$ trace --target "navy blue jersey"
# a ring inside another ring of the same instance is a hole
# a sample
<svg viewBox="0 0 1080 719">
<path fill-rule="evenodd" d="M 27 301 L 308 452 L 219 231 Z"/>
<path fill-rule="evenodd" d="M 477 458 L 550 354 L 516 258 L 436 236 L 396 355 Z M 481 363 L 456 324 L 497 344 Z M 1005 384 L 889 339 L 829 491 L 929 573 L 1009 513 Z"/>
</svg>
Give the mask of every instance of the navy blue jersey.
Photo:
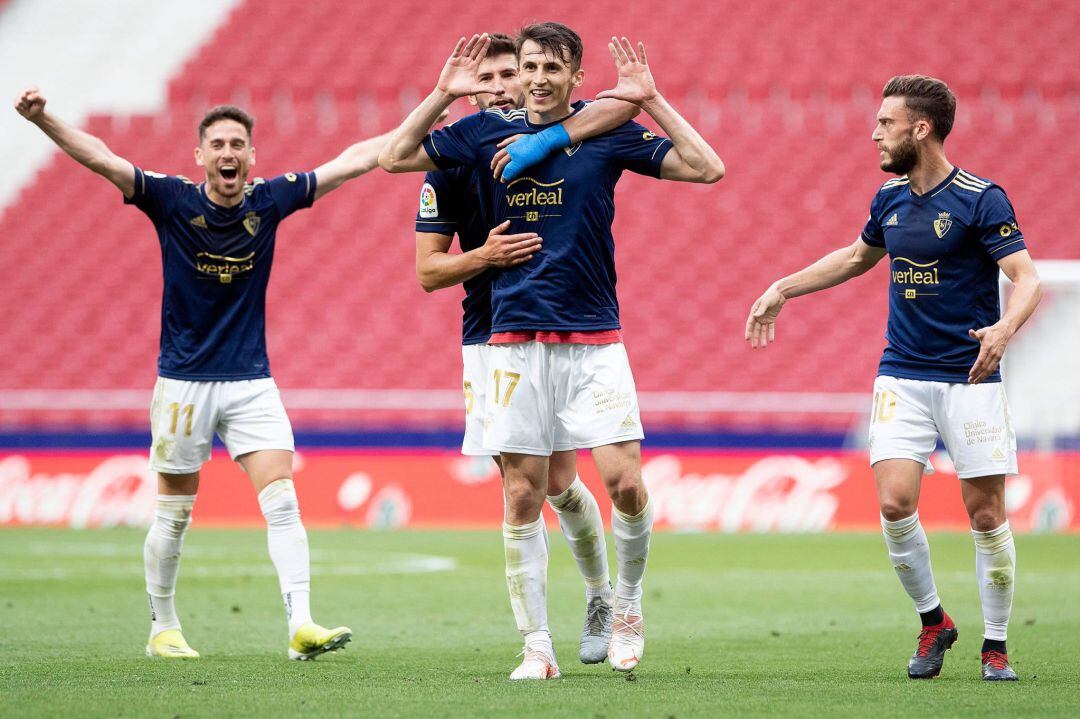
<svg viewBox="0 0 1080 719">
<path fill-rule="evenodd" d="M 969 337 L 968 330 L 992 325 L 1000 319 L 998 259 L 1027 248 L 1011 205 L 1001 187 L 956 167 L 942 183 L 924 195 L 913 195 L 906 177 L 887 181 L 874 197 L 862 238 L 867 244 L 888 249 L 891 264 L 889 314 L 886 337 L 888 342 L 879 366 L 879 374 L 901 378 L 965 384 L 980 349 L 979 342 Z M 997 370 L 985 381 L 1001 381 Z"/>
<path fill-rule="evenodd" d="M 558 152 L 528 170 L 527 174 L 506 185 L 492 180 L 489 165 L 499 141 L 513 134 L 534 133 L 554 124 L 536 125 L 529 122 L 526 110 L 503 111 L 492 109 L 467 117 L 430 135 L 423 143 L 428 154 L 439 167 L 472 166 L 478 172 L 480 205 L 489 227 L 511 219 L 510 233 L 535 232 L 544 238 L 543 248 L 528 263 L 496 273 L 492 286 L 492 332 L 520 330 L 559 331 L 600 331 L 620 328 L 611 224 L 614 218 L 614 188 L 624 169 L 659 178 L 662 161 L 672 144 L 633 122 Z M 585 106 L 578 102 L 575 111 Z"/>
<path fill-rule="evenodd" d="M 441 171 L 427 172 L 421 191 L 415 231 L 435 233 L 451 236 L 457 234 L 460 248 L 465 253 L 485 244 L 490 227 L 485 223 L 479 202 L 476 174 L 472 166 L 463 166 Z M 462 345 L 487 343 L 491 334 L 491 284 L 495 271 L 489 269 L 463 282 L 466 295 L 462 301 L 463 312 Z"/>
<path fill-rule="evenodd" d="M 124 203 L 135 205 L 153 220 L 161 246 L 164 278 L 158 375 L 175 379 L 198 381 L 243 380 L 270 377 L 265 338 L 265 297 L 272 263 L 277 225 L 290 214 L 313 203 L 316 186 L 315 173 L 286 174 L 268 181 L 257 179 L 247 187 L 241 204 L 227 209 L 207 199 L 204 186 L 179 177 L 136 169 L 134 195 Z"/>
</svg>

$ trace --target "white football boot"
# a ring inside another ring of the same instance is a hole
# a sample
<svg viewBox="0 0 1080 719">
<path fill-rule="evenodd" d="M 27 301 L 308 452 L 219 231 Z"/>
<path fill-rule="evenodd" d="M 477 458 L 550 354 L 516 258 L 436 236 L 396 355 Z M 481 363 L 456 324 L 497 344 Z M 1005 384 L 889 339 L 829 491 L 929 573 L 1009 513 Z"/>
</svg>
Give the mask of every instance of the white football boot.
<svg viewBox="0 0 1080 719">
<path fill-rule="evenodd" d="M 549 642 L 545 644 L 538 643 L 531 646 L 527 645 L 519 655 L 524 657 L 521 663 L 511 674 L 509 679 L 513 681 L 522 680 L 542 680 L 559 678 L 561 676 L 552 645 Z"/>
<path fill-rule="evenodd" d="M 612 623 L 611 640 L 608 650 L 608 659 L 611 666 L 614 670 L 629 672 L 636 668 L 643 655 L 645 642 L 643 618 L 638 607 L 635 614 L 630 606 L 617 609 Z"/>
</svg>

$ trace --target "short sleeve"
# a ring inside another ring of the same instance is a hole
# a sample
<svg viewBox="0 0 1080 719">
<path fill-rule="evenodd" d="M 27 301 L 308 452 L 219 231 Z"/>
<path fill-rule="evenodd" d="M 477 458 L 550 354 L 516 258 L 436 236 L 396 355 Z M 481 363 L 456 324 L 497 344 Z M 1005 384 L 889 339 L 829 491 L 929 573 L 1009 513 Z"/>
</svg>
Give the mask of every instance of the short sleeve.
<svg viewBox="0 0 1080 719">
<path fill-rule="evenodd" d="M 610 155 L 618 166 L 635 173 L 660 178 L 663 159 L 673 146 L 669 139 L 655 134 L 640 124 L 630 121 L 607 134 Z"/>
<path fill-rule="evenodd" d="M 886 244 L 883 229 L 877 216 L 878 212 L 877 204 L 878 196 L 876 194 L 871 203 L 869 216 L 865 225 L 861 233 L 861 239 L 868 245 L 880 248 L 885 248 Z"/>
<path fill-rule="evenodd" d="M 316 188 L 316 179 L 314 171 L 313 172 L 289 173 L 273 178 L 266 183 L 267 190 L 270 194 L 279 213 L 279 218 L 283 219 L 298 210 L 308 208 L 313 204 Z"/>
<path fill-rule="evenodd" d="M 186 183 L 183 179 L 135 167 L 135 179 L 133 195 L 129 198 L 125 197 L 124 202 L 135 206 L 155 221 L 165 216 L 172 210 Z"/>
<path fill-rule="evenodd" d="M 1016 220 L 1014 209 L 1003 190 L 996 186 L 991 186 L 982 193 L 976 206 L 973 219 L 973 223 L 981 244 L 995 261 L 1026 248 L 1025 240 Z"/>
<path fill-rule="evenodd" d="M 486 112 L 478 112 L 461 119 L 428 135 L 423 141 L 423 145 L 428 155 L 435 165 L 441 169 L 447 169 L 463 165 L 474 165 L 480 138 L 485 122 Z"/>
<path fill-rule="evenodd" d="M 415 226 L 417 232 L 429 232 L 452 236 L 459 231 L 461 219 L 461 193 L 449 172 L 437 171 L 427 173 L 420 191 L 419 204 Z"/>
</svg>

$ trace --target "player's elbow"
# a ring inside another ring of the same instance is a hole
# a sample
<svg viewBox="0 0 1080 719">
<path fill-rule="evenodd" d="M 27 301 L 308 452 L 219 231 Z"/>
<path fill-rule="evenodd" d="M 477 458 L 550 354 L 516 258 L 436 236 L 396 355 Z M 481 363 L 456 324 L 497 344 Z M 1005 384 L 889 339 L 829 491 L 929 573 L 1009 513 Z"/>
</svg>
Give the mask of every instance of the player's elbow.
<svg viewBox="0 0 1080 719">
<path fill-rule="evenodd" d="M 397 173 L 405 171 L 401 167 L 389 144 L 380 151 L 378 158 L 378 164 L 380 168 L 389 173 Z"/>
<path fill-rule="evenodd" d="M 714 161 L 710 162 L 703 170 L 700 178 L 700 182 L 706 184 L 713 184 L 724 178 L 726 171 L 724 164 L 718 157 Z"/>
<path fill-rule="evenodd" d="M 426 293 L 431 293 L 443 287 L 439 282 L 437 276 L 432 272 L 428 270 L 425 266 L 418 264 L 416 268 L 416 275 L 420 285 Z"/>
</svg>

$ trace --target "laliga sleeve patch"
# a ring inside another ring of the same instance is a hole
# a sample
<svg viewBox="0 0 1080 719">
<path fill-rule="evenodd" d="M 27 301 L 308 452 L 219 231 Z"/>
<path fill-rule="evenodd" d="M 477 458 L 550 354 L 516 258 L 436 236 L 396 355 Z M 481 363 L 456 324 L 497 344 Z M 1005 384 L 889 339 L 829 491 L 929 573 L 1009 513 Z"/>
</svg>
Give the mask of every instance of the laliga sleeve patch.
<svg viewBox="0 0 1080 719">
<path fill-rule="evenodd" d="M 420 217 L 430 219 L 438 216 L 437 196 L 434 189 L 430 183 L 424 183 L 420 193 L 420 202 L 419 213 Z"/>
</svg>

